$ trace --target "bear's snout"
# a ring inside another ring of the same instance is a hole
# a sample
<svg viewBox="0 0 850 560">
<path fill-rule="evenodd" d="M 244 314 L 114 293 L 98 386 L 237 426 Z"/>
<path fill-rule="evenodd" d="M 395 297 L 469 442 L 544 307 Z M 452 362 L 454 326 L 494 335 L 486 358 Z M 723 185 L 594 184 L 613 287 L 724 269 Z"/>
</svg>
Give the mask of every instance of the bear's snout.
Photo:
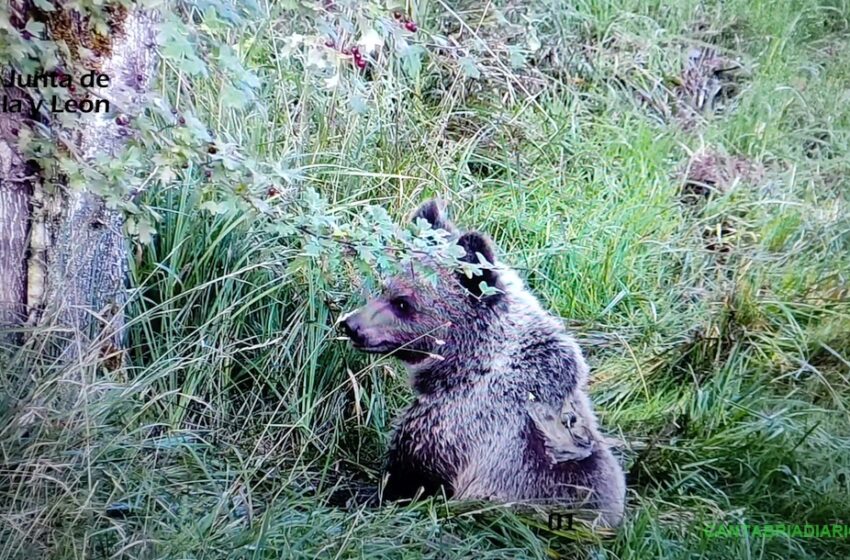
<svg viewBox="0 0 850 560">
<path fill-rule="evenodd" d="M 355 346 L 365 346 L 365 339 L 361 332 L 358 324 L 353 316 L 350 316 L 341 322 L 341 327 L 345 335 L 349 337 Z"/>
</svg>

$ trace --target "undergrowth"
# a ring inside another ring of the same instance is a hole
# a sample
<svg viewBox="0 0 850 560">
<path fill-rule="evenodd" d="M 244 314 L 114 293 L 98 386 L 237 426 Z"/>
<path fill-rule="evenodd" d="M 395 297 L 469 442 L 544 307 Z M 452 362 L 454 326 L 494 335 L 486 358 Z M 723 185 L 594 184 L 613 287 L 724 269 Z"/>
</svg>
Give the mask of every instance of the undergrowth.
<svg viewBox="0 0 850 560">
<path fill-rule="evenodd" d="M 314 256 L 267 218 L 224 204 L 204 187 L 204 168 L 193 165 L 145 193 L 143 203 L 159 217 L 153 242 L 132 250 L 126 366 L 113 371 L 85 352 L 75 364 L 50 364 L 33 344 L 11 355 L 2 374 L 0 554 L 3 558 L 280 558 L 344 557 L 843 558 L 850 556 L 849 538 L 710 538 L 705 527 L 721 524 L 850 524 L 850 348 L 848 169 L 850 162 L 850 7 L 847 1 L 645 2 L 618 0 L 449 3 L 430 0 L 397 7 L 418 29 L 400 31 L 392 9 L 364 12 L 353 3 L 260 3 L 241 26 L 224 32 L 242 63 L 260 78 L 256 102 L 235 105 L 214 77 L 172 90 L 186 78 L 176 66 L 164 64 L 160 87 L 180 111 L 193 112 L 221 139 L 260 161 L 280 164 L 290 179 L 267 191 L 267 204 L 283 208 L 311 188 L 340 216 L 357 216 L 367 203 L 382 206 L 399 222 L 423 198 L 442 195 L 458 223 L 487 232 L 548 308 L 565 319 L 592 362 L 592 399 L 628 474 L 627 522 L 615 535 L 549 530 L 544 519 L 493 504 L 457 504 L 436 498 L 408 506 L 372 507 L 344 499 L 377 486 L 392 419 L 411 397 L 403 370 L 391 360 L 358 356 L 340 338 L 334 322 L 361 301 L 370 285 L 356 267 Z M 334 15 L 400 33 L 407 46 L 373 53 L 364 71 L 343 56 L 320 76 L 305 63 L 313 31 L 340 50 L 348 39 Z M 83 379 L 72 407 L 50 407 L 50 396 L 68 379 Z"/>
</svg>

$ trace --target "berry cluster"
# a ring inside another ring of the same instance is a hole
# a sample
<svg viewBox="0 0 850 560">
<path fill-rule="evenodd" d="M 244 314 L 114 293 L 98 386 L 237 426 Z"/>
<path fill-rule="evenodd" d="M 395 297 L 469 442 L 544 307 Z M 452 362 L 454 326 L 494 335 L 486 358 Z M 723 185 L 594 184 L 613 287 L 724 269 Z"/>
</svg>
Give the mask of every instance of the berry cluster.
<svg viewBox="0 0 850 560">
<path fill-rule="evenodd" d="M 404 28 L 408 31 L 412 32 L 416 32 L 418 28 L 417 24 L 407 16 L 399 11 L 394 11 L 393 15 L 396 20 L 403 24 Z"/>
<path fill-rule="evenodd" d="M 362 70 L 366 68 L 368 63 L 363 54 L 358 46 L 355 45 L 350 47 L 343 47 L 338 51 L 345 56 L 352 56 L 354 64 L 358 69 Z M 396 9 L 393 13 L 394 19 L 403 25 L 406 30 L 410 32 L 415 32 L 419 29 L 416 23 L 406 15 Z M 323 43 L 327 48 L 336 49 L 337 45 L 333 39 L 329 38 Z"/>
<path fill-rule="evenodd" d="M 340 53 L 345 56 L 352 55 L 354 63 L 361 70 L 367 67 L 367 61 L 363 57 L 363 55 L 358 46 L 355 45 L 350 48 L 345 47 L 340 50 Z M 335 48 L 335 44 L 333 40 L 329 39 L 325 42 L 325 46 L 329 48 Z"/>
<path fill-rule="evenodd" d="M 355 65 L 361 70 L 365 68 L 367 64 L 363 58 L 359 48 L 356 45 L 351 47 L 351 53 L 353 57 Z"/>
</svg>

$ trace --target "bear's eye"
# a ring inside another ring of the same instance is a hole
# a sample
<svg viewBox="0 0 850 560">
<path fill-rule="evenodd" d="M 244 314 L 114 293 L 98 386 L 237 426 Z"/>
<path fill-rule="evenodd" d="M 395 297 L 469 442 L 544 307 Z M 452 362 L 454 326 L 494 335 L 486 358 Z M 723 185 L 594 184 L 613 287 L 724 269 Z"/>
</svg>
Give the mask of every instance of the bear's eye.
<svg viewBox="0 0 850 560">
<path fill-rule="evenodd" d="M 407 298 L 403 297 L 396 297 L 391 300 L 391 306 L 399 312 L 403 314 L 410 313 L 413 309 L 411 302 Z"/>
</svg>

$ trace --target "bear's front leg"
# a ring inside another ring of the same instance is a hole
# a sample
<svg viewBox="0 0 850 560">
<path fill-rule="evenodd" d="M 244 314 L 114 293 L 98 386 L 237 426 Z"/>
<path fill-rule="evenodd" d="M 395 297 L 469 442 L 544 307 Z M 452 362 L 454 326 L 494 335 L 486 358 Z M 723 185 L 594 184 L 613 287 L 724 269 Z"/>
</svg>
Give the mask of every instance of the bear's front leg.
<svg viewBox="0 0 850 560">
<path fill-rule="evenodd" d="M 444 494 L 449 498 L 454 494 L 447 469 L 434 449 L 415 445 L 414 436 L 402 426 L 395 433 L 390 447 L 383 479 L 383 498 L 392 501 L 404 499 L 413 499 L 418 496 L 428 496 Z"/>
<path fill-rule="evenodd" d="M 409 465 L 396 464 L 388 466 L 383 479 L 383 487 L 382 498 L 387 501 L 410 500 L 419 497 L 424 497 L 445 494 L 447 498 L 452 497 L 453 493 L 450 483 L 442 478 Z"/>
</svg>

